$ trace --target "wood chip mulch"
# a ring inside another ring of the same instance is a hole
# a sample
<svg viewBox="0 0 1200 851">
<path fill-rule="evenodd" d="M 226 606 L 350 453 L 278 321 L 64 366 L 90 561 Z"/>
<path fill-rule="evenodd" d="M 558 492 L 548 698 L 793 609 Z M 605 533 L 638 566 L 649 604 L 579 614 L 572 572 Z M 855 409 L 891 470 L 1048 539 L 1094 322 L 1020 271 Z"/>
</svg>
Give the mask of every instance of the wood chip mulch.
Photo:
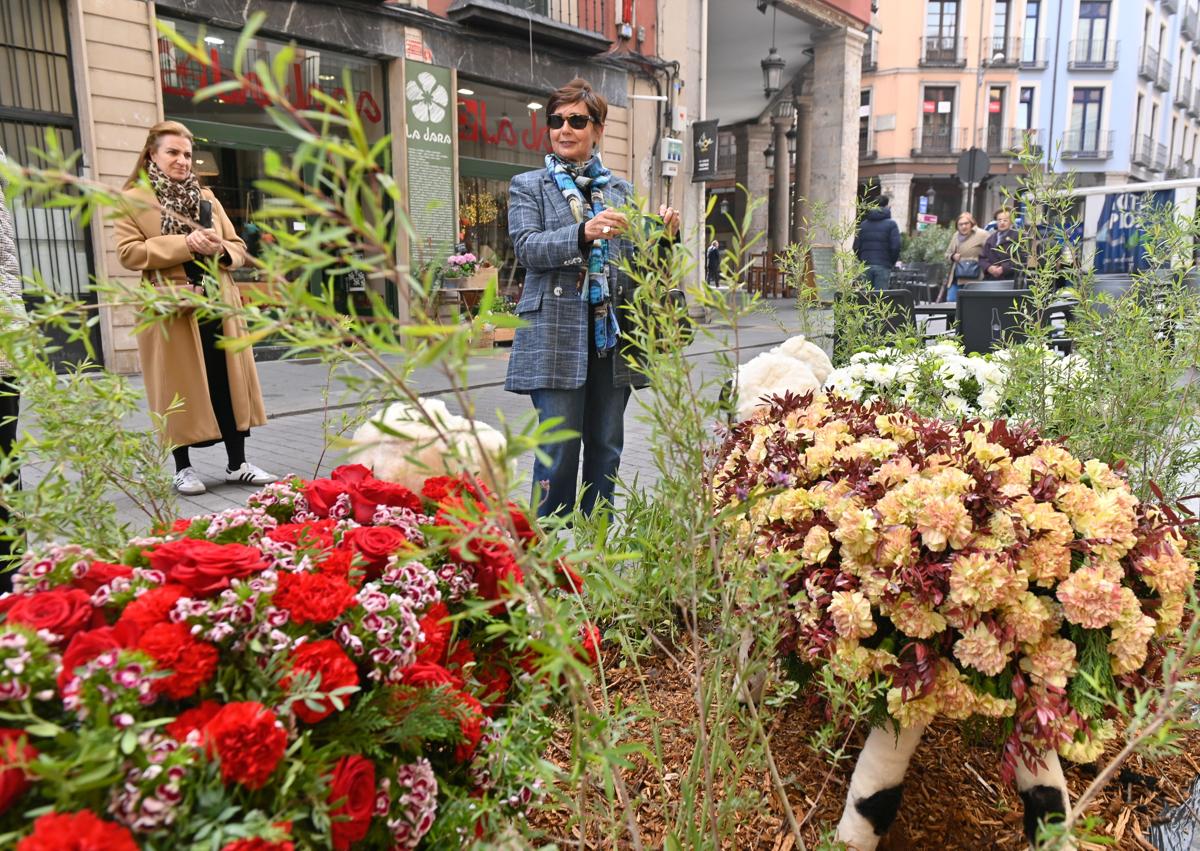
<svg viewBox="0 0 1200 851">
<path fill-rule="evenodd" d="M 1014 787 L 999 779 L 999 753 L 992 737 L 973 735 L 965 741 L 962 727 L 952 722 L 938 722 L 927 732 L 909 768 L 899 816 L 880 848 L 892 851 L 1016 851 L 1027 848 L 1022 831 L 1021 803 Z M 628 705 L 648 702 L 655 713 L 663 760 L 661 772 L 639 757 L 623 777 L 635 805 L 636 818 L 644 848 L 662 848 L 665 832 L 680 821 L 679 778 L 687 775 L 697 745 L 693 733 L 696 714 L 691 671 L 661 655 L 643 662 L 643 678 L 632 668 L 607 668 L 609 701 L 619 700 Z M 849 758 L 831 772 L 827 756 L 812 749 L 812 735 L 824 721 L 822 705 L 814 701 L 793 700 L 787 707 L 770 713 L 771 748 L 797 820 L 812 811 L 801 832 L 809 849 L 839 820 L 850 774 L 866 731 L 854 731 Z M 1182 754 L 1152 762 L 1135 755 L 1088 810 L 1103 820 L 1102 833 L 1111 839 L 1108 845 L 1082 843 L 1082 851 L 1104 848 L 1154 849 L 1147 839 L 1152 822 L 1162 817 L 1163 809 L 1185 801 L 1200 766 L 1200 731 L 1186 734 Z M 738 814 L 736 840 L 725 847 L 771 851 L 791 851 L 796 848 L 765 768 L 759 776 L 741 776 L 737 793 L 758 792 L 757 804 Z M 565 845 L 578 848 L 580 829 L 566 805 L 559 809 L 547 808 L 532 814 L 531 823 Z M 597 831 L 621 814 L 615 810 L 608 819 L 590 817 L 585 848 L 632 847 L 627 833 L 616 837 Z M 1096 767 L 1063 762 L 1074 801 L 1095 776 Z M 643 742 L 654 751 L 651 721 L 641 720 L 627 731 L 626 741 Z M 564 730 L 546 758 L 566 767 L 569 757 L 569 732 Z M 592 814 L 606 810 L 601 793 L 593 788 L 588 798 Z M 575 801 L 580 797 L 578 788 L 564 792 Z M 618 663 L 614 653 L 605 661 Z"/>
</svg>

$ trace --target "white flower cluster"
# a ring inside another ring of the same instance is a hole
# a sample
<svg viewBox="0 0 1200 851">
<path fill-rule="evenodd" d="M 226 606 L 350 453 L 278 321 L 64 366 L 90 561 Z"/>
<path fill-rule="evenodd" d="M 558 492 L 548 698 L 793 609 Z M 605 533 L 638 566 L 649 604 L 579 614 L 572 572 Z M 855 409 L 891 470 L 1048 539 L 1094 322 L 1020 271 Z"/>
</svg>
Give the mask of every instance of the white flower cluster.
<svg viewBox="0 0 1200 851">
<path fill-rule="evenodd" d="M 924 348 L 906 352 L 891 347 L 854 354 L 847 365 L 834 370 L 825 381 L 825 389 L 843 397 L 863 403 L 884 399 L 893 403 L 912 407 L 928 415 L 953 418 L 976 416 L 991 418 L 1000 416 L 1013 355 L 1012 350 L 1003 350 L 987 355 L 965 355 L 958 343 L 945 342 Z M 1043 354 L 1044 364 L 1053 377 L 1063 379 L 1082 368 L 1075 356 L 1063 357 L 1046 348 Z M 1046 383 L 1049 402 L 1059 380 L 1051 380 Z"/>
</svg>

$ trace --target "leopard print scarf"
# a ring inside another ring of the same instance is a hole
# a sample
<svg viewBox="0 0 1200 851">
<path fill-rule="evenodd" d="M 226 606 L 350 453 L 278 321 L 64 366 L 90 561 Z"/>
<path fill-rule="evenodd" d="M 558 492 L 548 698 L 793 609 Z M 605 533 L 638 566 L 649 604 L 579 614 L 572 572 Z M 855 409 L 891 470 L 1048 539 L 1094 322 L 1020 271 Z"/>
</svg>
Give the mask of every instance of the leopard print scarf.
<svg viewBox="0 0 1200 851">
<path fill-rule="evenodd" d="M 199 182 L 194 173 L 182 181 L 176 181 L 167 176 L 152 160 L 148 165 L 147 172 L 152 187 L 162 210 L 161 233 L 165 235 L 186 235 L 194 230 L 194 226 L 187 221 L 199 221 L 200 210 L 201 188 Z"/>
</svg>

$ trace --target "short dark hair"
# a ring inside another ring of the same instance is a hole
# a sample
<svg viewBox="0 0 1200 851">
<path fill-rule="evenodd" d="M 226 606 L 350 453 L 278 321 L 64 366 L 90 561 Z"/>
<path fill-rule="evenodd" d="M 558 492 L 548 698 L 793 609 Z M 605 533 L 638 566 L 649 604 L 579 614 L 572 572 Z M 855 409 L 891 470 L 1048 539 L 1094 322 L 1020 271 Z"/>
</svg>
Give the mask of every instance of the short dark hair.
<svg viewBox="0 0 1200 851">
<path fill-rule="evenodd" d="M 882 193 L 878 196 L 877 203 L 879 207 L 890 207 L 891 198 L 887 193 Z"/>
<path fill-rule="evenodd" d="M 576 78 L 550 94 L 547 105 L 547 114 L 552 116 L 560 106 L 578 103 L 583 103 L 596 124 L 603 126 L 606 120 L 608 107 L 606 99 L 601 95 L 595 92 L 589 82 L 581 78 Z"/>
</svg>

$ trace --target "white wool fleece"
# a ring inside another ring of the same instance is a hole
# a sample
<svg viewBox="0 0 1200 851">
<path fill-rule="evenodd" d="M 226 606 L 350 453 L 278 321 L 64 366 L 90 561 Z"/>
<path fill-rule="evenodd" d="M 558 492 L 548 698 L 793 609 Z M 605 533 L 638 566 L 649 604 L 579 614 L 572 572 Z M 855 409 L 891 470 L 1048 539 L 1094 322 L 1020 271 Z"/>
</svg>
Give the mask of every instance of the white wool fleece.
<svg viewBox="0 0 1200 851">
<path fill-rule="evenodd" d="M 766 408 L 770 405 L 763 397 L 781 395 L 789 391 L 797 395 L 819 390 L 821 383 L 807 364 L 787 355 L 769 351 L 760 354 L 739 368 L 737 373 L 738 397 L 736 416 L 738 421 L 747 419 L 757 410 Z"/>
<path fill-rule="evenodd" d="M 773 351 L 791 356 L 807 364 L 819 382 L 823 385 L 833 368 L 830 360 L 824 350 L 806 339 L 804 335 L 796 335 L 778 346 Z"/>
</svg>

